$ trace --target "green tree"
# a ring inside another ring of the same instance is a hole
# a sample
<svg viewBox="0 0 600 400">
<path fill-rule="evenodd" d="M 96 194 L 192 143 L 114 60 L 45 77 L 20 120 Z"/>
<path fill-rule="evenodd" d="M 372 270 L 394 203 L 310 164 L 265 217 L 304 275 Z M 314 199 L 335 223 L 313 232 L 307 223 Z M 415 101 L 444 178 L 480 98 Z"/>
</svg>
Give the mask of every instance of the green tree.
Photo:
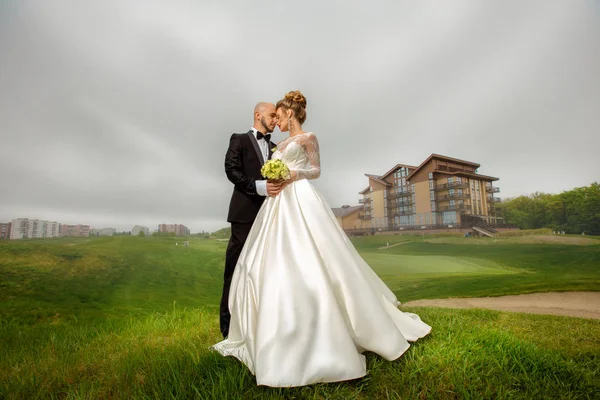
<svg viewBox="0 0 600 400">
<path fill-rule="evenodd" d="M 507 223 L 515 224 L 522 229 L 534 229 L 546 227 L 574 234 L 583 233 L 596 235 L 600 234 L 600 186 L 597 182 L 587 187 L 580 187 L 554 195 L 537 192 L 529 196 L 521 196 L 504 201 L 500 207 Z"/>
</svg>

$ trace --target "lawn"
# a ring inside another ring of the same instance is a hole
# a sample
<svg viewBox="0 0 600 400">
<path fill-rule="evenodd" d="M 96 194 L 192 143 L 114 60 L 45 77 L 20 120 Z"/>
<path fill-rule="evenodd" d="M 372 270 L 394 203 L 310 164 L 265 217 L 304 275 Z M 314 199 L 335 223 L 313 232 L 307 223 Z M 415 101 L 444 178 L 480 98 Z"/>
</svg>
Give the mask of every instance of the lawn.
<svg viewBox="0 0 600 400">
<path fill-rule="evenodd" d="M 367 353 L 369 376 L 355 381 L 290 389 L 258 388 L 246 368 L 233 359 L 226 359 L 208 350 L 219 339 L 217 308 L 226 243 L 192 237 L 190 248 L 174 245 L 182 239 L 160 238 L 117 237 L 113 238 L 61 239 L 0 243 L 0 398 L 233 398 L 334 398 L 338 399 L 409 398 L 600 398 L 600 321 L 572 318 L 473 310 L 410 308 L 434 327 L 431 335 L 415 344 L 404 356 L 392 363 Z M 360 253 L 396 293 L 401 301 L 423 298 L 508 294 L 551 290 L 600 290 L 600 246 L 581 246 L 505 243 L 499 240 L 483 243 L 452 238 L 448 243 L 434 243 L 434 238 L 368 237 L 354 240 Z M 408 240 L 406 244 L 381 250 L 380 246 Z"/>
<path fill-rule="evenodd" d="M 526 237 L 522 238 L 523 243 L 515 242 L 516 238 L 501 240 L 486 238 L 437 237 L 433 236 L 429 238 L 404 236 L 390 237 L 369 237 L 356 239 L 355 243 L 360 253 L 381 276 L 402 301 L 431 298 L 490 296 L 553 291 L 600 291 L 600 243 L 587 246 L 558 244 L 529 244 Z M 410 241 L 399 246 L 382 249 L 387 243 L 402 242 Z"/>
</svg>

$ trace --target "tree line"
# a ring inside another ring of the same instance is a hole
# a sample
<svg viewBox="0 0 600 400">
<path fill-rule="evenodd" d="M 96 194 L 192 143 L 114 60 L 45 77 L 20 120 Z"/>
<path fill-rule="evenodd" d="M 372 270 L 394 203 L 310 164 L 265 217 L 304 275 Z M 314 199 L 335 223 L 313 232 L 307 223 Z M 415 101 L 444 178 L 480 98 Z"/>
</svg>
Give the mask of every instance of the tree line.
<svg viewBox="0 0 600 400">
<path fill-rule="evenodd" d="M 596 182 L 589 186 L 576 188 L 557 194 L 550 194 L 537 192 L 528 196 L 521 196 L 506 200 L 499 205 L 506 223 L 517 225 L 521 229 L 529 229 L 548 228 L 572 234 L 584 234 L 600 235 L 600 185 Z"/>
</svg>

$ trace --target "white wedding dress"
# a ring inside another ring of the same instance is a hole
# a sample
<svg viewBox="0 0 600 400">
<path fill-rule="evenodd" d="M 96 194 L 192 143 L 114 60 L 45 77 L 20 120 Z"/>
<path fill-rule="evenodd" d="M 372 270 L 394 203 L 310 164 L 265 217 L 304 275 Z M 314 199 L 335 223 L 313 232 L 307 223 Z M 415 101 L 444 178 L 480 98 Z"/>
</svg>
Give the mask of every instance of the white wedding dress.
<svg viewBox="0 0 600 400">
<path fill-rule="evenodd" d="M 287 138 L 278 145 L 273 158 L 280 158 L 290 169 L 297 172 L 298 179 L 285 188 L 278 196 L 267 198 L 259 212 L 242 251 L 233 276 L 229 299 L 231 322 L 228 338 L 212 347 L 222 354 L 234 356 L 243 362 L 256 377 L 257 384 L 277 387 L 300 386 L 314 383 L 350 380 L 366 375 L 364 351 L 373 351 L 388 360 L 399 358 L 409 347 L 409 343 L 427 335 L 432 329 L 415 314 L 400 312 L 396 297 L 359 255 L 339 225 L 331 210 L 308 180 L 320 177 L 320 159 L 317 138 L 311 132 Z"/>
</svg>

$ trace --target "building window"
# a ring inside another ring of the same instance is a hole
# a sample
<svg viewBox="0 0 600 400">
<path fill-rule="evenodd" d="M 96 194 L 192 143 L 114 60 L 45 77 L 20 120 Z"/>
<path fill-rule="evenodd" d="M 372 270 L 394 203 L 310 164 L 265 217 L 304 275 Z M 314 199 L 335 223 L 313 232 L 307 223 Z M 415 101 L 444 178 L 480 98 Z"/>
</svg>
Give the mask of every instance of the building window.
<svg viewBox="0 0 600 400">
<path fill-rule="evenodd" d="M 454 189 L 449 189 L 449 193 L 448 191 L 450 197 L 453 197 L 454 195 Z"/>
<path fill-rule="evenodd" d="M 429 179 L 433 179 L 433 174 L 431 171 L 429 174 Z"/>
<path fill-rule="evenodd" d="M 449 205 L 451 209 L 454 209 L 455 207 L 455 200 L 450 200 Z"/>
<path fill-rule="evenodd" d="M 432 189 L 432 191 L 430 191 L 430 200 L 433 201 L 435 200 L 435 193 Z"/>
<path fill-rule="evenodd" d="M 450 184 L 454 182 L 454 177 L 449 177 L 447 178 L 448 184 Z"/>
<path fill-rule="evenodd" d="M 456 224 L 457 221 L 456 212 L 446 212 L 442 213 L 442 222 L 444 225 L 455 224 Z"/>
</svg>

